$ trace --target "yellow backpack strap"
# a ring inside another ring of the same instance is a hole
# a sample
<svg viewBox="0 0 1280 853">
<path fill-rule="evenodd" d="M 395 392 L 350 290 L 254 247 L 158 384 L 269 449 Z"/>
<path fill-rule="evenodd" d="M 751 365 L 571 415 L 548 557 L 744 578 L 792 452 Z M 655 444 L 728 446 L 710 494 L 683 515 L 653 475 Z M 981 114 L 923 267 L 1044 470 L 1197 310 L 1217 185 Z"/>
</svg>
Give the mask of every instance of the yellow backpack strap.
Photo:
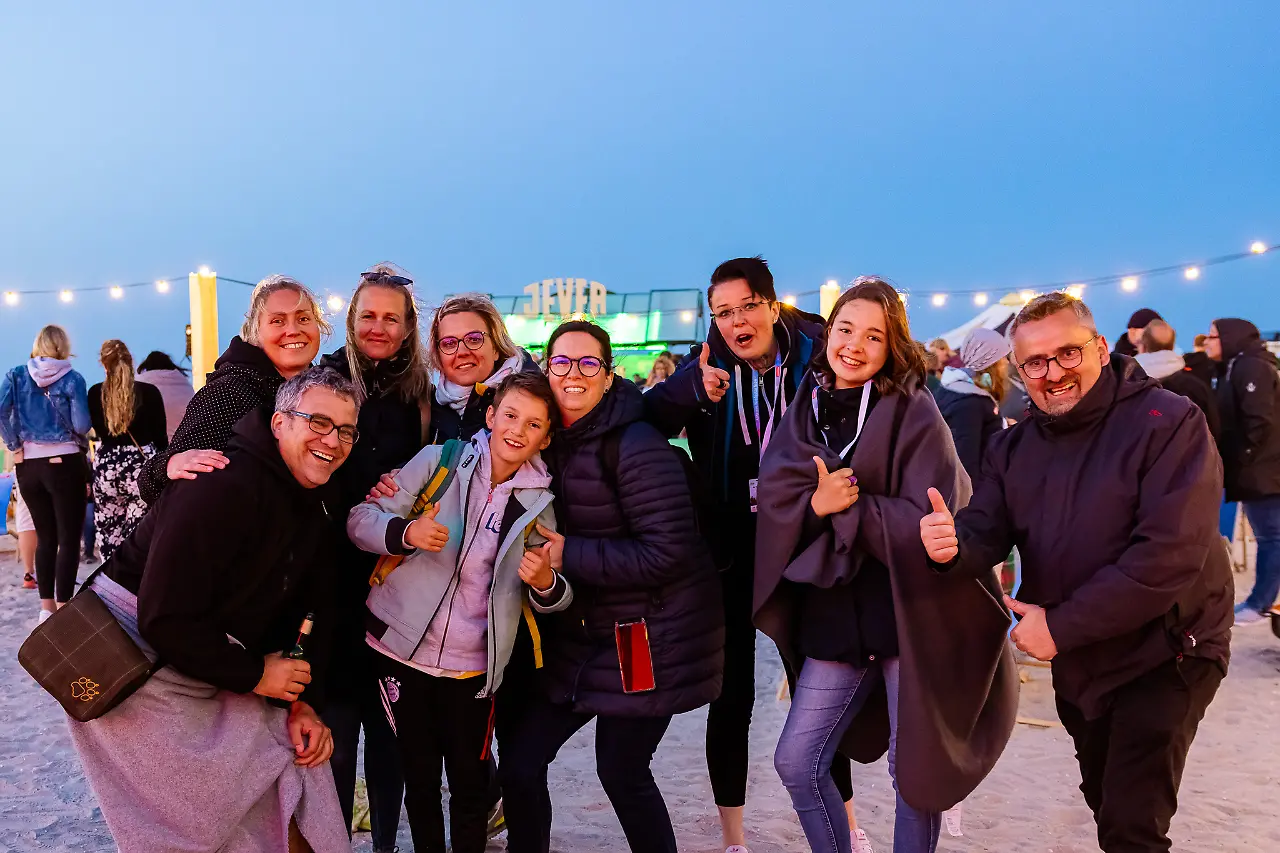
<svg viewBox="0 0 1280 853">
<path fill-rule="evenodd" d="M 532 607 L 526 597 L 522 604 L 522 612 L 531 636 L 535 666 L 536 670 L 543 668 L 543 658 L 540 633 Z"/>
</svg>

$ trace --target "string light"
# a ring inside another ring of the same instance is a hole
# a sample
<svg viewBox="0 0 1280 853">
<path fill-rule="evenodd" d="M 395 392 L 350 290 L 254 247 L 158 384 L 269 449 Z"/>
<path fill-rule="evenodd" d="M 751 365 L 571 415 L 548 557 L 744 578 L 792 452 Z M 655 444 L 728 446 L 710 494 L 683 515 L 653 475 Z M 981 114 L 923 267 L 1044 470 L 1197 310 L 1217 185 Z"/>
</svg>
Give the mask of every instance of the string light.
<svg viewBox="0 0 1280 853">
<path fill-rule="evenodd" d="M 170 289 L 169 281 L 161 279 L 156 281 L 155 284 L 156 290 L 161 293 L 168 293 Z"/>
<path fill-rule="evenodd" d="M 206 265 L 200 267 L 198 271 L 199 275 L 204 276 L 208 276 L 212 274 L 210 268 Z"/>
<path fill-rule="evenodd" d="M 787 294 L 789 295 L 784 296 L 783 301 L 786 304 L 793 307 L 797 304 L 797 297 L 794 295 Z"/>
<path fill-rule="evenodd" d="M 977 306 L 981 307 L 987 305 L 989 300 L 987 292 L 980 292 L 973 295 L 973 303 Z"/>
<path fill-rule="evenodd" d="M 839 287 L 839 282 L 835 279 L 830 279 L 825 283 L 829 287 Z"/>
<path fill-rule="evenodd" d="M 1266 252 L 1268 248 L 1264 242 L 1260 241 L 1254 241 L 1250 247 L 1250 252 L 1253 254 L 1262 254 Z"/>
<path fill-rule="evenodd" d="M 1191 281 L 1197 280 L 1201 274 L 1200 268 L 1196 266 L 1189 266 L 1184 271 L 1184 278 Z"/>
<path fill-rule="evenodd" d="M 345 300 L 340 296 L 335 294 L 329 296 L 327 300 L 327 306 L 331 312 L 336 313 L 342 310 L 345 305 Z"/>
<path fill-rule="evenodd" d="M 4 300 L 7 305 L 12 306 L 19 304 L 19 294 L 13 291 L 7 291 L 4 295 Z"/>
<path fill-rule="evenodd" d="M 1035 292 L 1031 290 L 1023 290 L 1019 293 L 1019 297 L 1024 303 L 1028 303 L 1035 298 Z"/>
<path fill-rule="evenodd" d="M 1126 276 L 1121 281 L 1121 289 L 1126 292 L 1131 293 L 1137 291 L 1139 282 L 1137 276 Z"/>
<path fill-rule="evenodd" d="M 1082 284 L 1071 284 L 1064 290 L 1068 295 L 1077 300 L 1082 300 L 1085 286 Z"/>
<path fill-rule="evenodd" d="M 111 298 L 116 299 L 122 299 L 124 296 L 124 289 L 119 286 L 112 286 L 109 291 Z"/>
<path fill-rule="evenodd" d="M 683 323 L 689 323 L 693 322 L 694 318 L 694 312 L 692 311 L 686 310 L 681 312 L 680 318 Z"/>
<path fill-rule="evenodd" d="M 947 295 L 944 293 L 936 293 L 931 298 L 931 304 L 935 307 L 943 307 L 947 301 Z"/>
<path fill-rule="evenodd" d="M 73 301 L 74 296 L 72 290 L 65 289 L 60 292 L 59 297 L 62 302 L 69 303 Z"/>
</svg>

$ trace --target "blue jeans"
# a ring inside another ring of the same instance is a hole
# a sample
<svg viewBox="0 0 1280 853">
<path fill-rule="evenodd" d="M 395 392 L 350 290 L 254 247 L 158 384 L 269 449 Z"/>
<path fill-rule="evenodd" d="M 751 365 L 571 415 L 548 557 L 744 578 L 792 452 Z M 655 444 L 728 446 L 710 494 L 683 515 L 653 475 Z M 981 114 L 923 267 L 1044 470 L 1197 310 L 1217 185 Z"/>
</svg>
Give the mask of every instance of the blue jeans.
<svg viewBox="0 0 1280 853">
<path fill-rule="evenodd" d="M 1220 534 L 1231 541 L 1234 537 L 1236 527 L 1238 504 L 1233 502 L 1228 502 L 1224 500 L 1220 507 Z"/>
<path fill-rule="evenodd" d="M 829 772 L 839 743 L 881 678 L 885 680 L 891 728 L 889 766 L 891 777 L 895 775 L 897 729 L 898 659 L 891 659 L 864 669 L 838 662 L 806 660 L 798 677 L 790 711 L 775 753 L 775 767 L 790 796 L 813 853 L 852 853 L 850 830 L 844 804 Z M 941 826 L 941 814 L 919 811 L 905 802 L 899 792 L 897 796 L 893 853 L 935 853 Z"/>
<path fill-rule="evenodd" d="M 1280 496 L 1271 496 L 1263 499 L 1243 502 L 1244 510 L 1257 542 L 1255 585 L 1245 604 L 1248 608 L 1259 612 L 1265 612 L 1271 608 L 1280 594 Z"/>
</svg>

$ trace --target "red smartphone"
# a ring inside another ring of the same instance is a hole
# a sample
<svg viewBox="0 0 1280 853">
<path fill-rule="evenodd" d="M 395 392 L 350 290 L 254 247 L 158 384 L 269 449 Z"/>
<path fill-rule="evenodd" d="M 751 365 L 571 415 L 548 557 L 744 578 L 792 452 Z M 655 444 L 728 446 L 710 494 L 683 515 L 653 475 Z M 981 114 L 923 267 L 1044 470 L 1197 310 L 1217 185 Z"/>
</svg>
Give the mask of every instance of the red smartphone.
<svg viewBox="0 0 1280 853">
<path fill-rule="evenodd" d="M 654 691 L 656 686 L 646 621 L 642 619 L 635 622 L 615 623 L 615 634 L 623 689 L 626 694 Z"/>
</svg>

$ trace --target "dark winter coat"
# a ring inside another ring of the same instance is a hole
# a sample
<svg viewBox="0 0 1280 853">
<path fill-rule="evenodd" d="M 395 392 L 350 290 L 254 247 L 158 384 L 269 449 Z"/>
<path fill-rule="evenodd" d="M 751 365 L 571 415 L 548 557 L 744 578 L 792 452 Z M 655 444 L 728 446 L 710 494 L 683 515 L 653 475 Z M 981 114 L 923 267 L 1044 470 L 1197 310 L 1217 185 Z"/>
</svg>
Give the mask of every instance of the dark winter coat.
<svg viewBox="0 0 1280 853">
<path fill-rule="evenodd" d="M 843 464 L 817 433 L 811 407 L 798 403 L 790 409 L 762 467 L 755 592 L 755 621 L 794 667 L 800 664 L 792 642 L 796 634 L 794 599 L 799 584 L 825 589 L 849 583 L 870 563 L 888 567 L 898 634 L 900 673 L 896 781 L 905 801 L 922 810 L 943 811 L 964 799 L 991 770 L 1011 735 L 1017 710 L 1019 682 L 1007 635 L 1010 623 L 991 566 L 970 576 L 940 575 L 932 569 L 920 539 L 919 520 L 931 511 L 927 489 L 936 486 L 952 508 L 965 505 L 971 484 L 959 462 L 948 430 L 929 392 L 913 378 L 909 393 L 888 394 L 872 409 L 849 465 L 857 474 L 860 497 L 853 507 L 829 517 L 822 533 L 805 547 L 798 547 L 804 516 L 818 479 L 813 456 L 820 456 L 832 471 Z M 889 727 L 886 696 L 882 683 L 854 720 L 841 743 L 841 751 L 859 762 L 872 762 L 888 751 Z M 798 391 L 802 400 L 810 398 L 812 378 Z"/>
<path fill-rule="evenodd" d="M 198 449 L 223 451 L 227 447 L 234 426 L 246 413 L 262 406 L 273 406 L 276 394 L 284 379 L 262 349 L 235 336 L 215 363 L 215 370 L 188 404 L 185 414 L 165 451 L 157 453 L 144 463 L 139 476 L 140 497 L 147 503 L 153 505 L 170 482 L 167 473 L 167 465 L 172 456 L 185 451 Z"/>
<path fill-rule="evenodd" d="M 332 625 L 332 563 L 333 549 L 330 486 L 305 489 L 283 463 L 265 411 L 253 411 L 237 424 L 226 451 L 230 461 L 226 468 L 172 483 L 133 533 L 105 564 L 105 574 L 138 596 L 139 630 L 163 662 L 185 674 L 231 692 L 251 693 L 263 675 L 265 655 L 292 649 L 305 613 L 315 613 L 314 629 L 306 648 L 314 679 L 301 697 L 318 709 L 323 705 L 325 673 Z"/>
<path fill-rule="evenodd" d="M 572 608 L 542 621 L 548 685 L 553 702 L 571 702 L 579 712 L 616 716 L 659 716 L 685 712 L 709 703 L 719 695 L 722 679 L 724 634 L 720 587 L 714 567 L 700 537 L 684 469 L 675 449 L 644 418 L 643 395 L 631 381 L 615 376 L 611 389 L 586 417 L 556 433 L 543 457 L 552 473 L 558 521 L 565 536 L 563 572 L 576 592 Z M 646 620 L 657 688 L 647 693 L 623 694 L 614 624 Z M 606 436 L 619 430 L 617 470 L 606 470 Z"/>
<path fill-rule="evenodd" d="M 336 487 L 336 511 L 334 515 L 344 526 L 338 540 L 336 567 L 336 604 L 333 651 L 328 693 L 335 698 L 353 699 L 362 682 L 361 675 L 367 655 L 365 651 L 365 602 L 370 589 L 368 580 L 379 558 L 353 545 L 345 533 L 345 521 L 351 509 L 362 502 L 382 475 L 404 466 L 424 446 L 423 409 L 416 401 L 404 401 L 396 390 L 389 390 L 405 364 L 405 358 L 394 358 L 381 362 L 366 372 L 364 379 L 367 396 L 361 406 L 357 423 L 361 438 L 351 448 L 348 458 L 333 477 Z M 320 365 L 334 370 L 347 379 L 351 378 L 345 348 L 320 359 Z"/>
<path fill-rule="evenodd" d="M 1003 429 L 1003 420 L 999 414 L 993 397 L 979 389 L 970 381 L 966 386 L 945 384 L 934 390 L 933 394 L 939 410 L 951 432 L 958 455 L 966 471 L 972 478 L 976 478 L 979 472 L 985 448 L 990 438 Z"/>
<path fill-rule="evenodd" d="M 759 437 L 756 433 L 752 386 L 752 368 L 736 357 L 714 323 L 707 340 L 711 348 L 710 365 L 728 371 L 731 383 L 719 404 L 706 399 L 699 359 L 701 345 L 694 345 L 673 376 L 644 393 L 646 418 L 669 438 L 686 429 L 691 454 L 706 486 L 704 497 L 711 505 L 702 509 L 710 529 L 707 536 L 719 566 L 743 573 L 749 585 L 754 558 L 755 513 L 751 512 L 748 482 L 759 476 Z M 774 399 L 777 380 L 783 383 L 778 409 L 773 413 L 775 432 L 786 408 L 790 406 L 813 358 L 825 346 L 825 325 L 821 317 L 782 304 L 774 329 L 782 362 L 780 371 L 767 371 L 762 377 L 761 398 Z M 761 430 L 765 430 L 768 407 L 761 402 Z M 752 444 L 746 444 L 741 425 L 744 417 Z M 740 380 L 743 410 L 740 417 L 738 402 Z"/>
<path fill-rule="evenodd" d="M 1250 322 L 1238 319 L 1220 319 L 1215 321 L 1226 366 L 1217 383 L 1216 392 L 1223 424 L 1219 444 L 1225 471 L 1226 498 L 1230 501 L 1245 501 L 1280 495 L 1280 375 L 1277 371 L 1275 358 L 1261 341 L 1257 328 Z"/>
<path fill-rule="evenodd" d="M 431 400 L 430 434 L 427 444 L 440 444 L 450 439 L 470 440 L 480 430 L 486 427 L 486 413 L 493 400 L 497 384 L 491 387 L 478 382 L 461 414 L 451 406 L 440 402 L 432 395 Z M 523 352 L 521 372 L 534 373 L 542 372 L 539 366 L 527 352 Z"/>
<path fill-rule="evenodd" d="M 1220 420 L 1218 406 L 1211 382 L 1205 380 L 1189 366 L 1186 358 L 1170 350 L 1141 353 L 1134 358 L 1146 374 L 1157 381 L 1166 389 L 1187 398 L 1199 408 L 1205 416 L 1212 437 L 1216 442 L 1220 434 Z"/>
<path fill-rule="evenodd" d="M 1233 611 L 1233 585 L 1228 556 L 1217 529 L 1222 485 L 1221 465 L 1201 411 L 1187 399 L 1161 388 L 1129 357 L 1113 355 L 1097 382 L 1071 412 L 1055 418 L 1033 407 L 1032 417 L 993 438 L 971 502 L 955 519 L 961 547 L 948 572 L 983 577 L 1016 546 L 1021 554 L 1023 577 L 1018 599 L 1047 609 L 1048 626 L 1059 652 L 1052 662 L 1055 693 L 1093 719 L 1107 712 L 1113 691 L 1181 655 L 1203 657 L 1227 666 Z"/>
</svg>

